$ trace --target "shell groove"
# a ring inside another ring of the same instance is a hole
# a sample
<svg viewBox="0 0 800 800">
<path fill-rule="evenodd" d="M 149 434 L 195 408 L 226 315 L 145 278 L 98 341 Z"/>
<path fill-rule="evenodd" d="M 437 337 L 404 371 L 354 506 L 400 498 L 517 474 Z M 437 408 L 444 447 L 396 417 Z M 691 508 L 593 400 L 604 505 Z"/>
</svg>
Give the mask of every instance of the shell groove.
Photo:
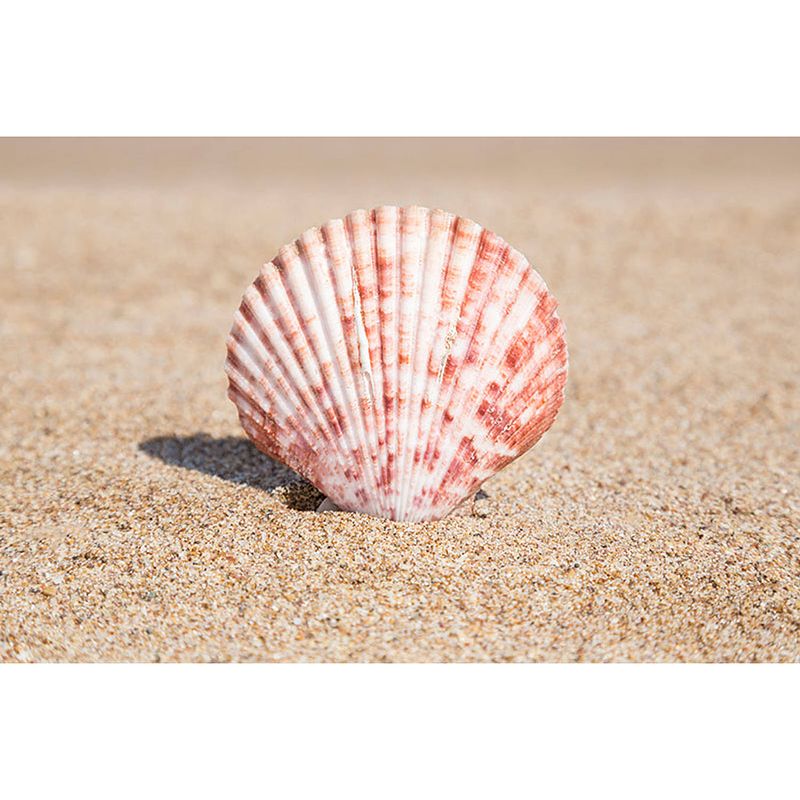
<svg viewBox="0 0 800 800">
<path fill-rule="evenodd" d="M 501 238 L 472 221 L 441 210 L 384 206 L 370 211 L 360 210 L 307 231 L 265 265 L 242 299 L 228 341 L 229 396 L 236 406 L 244 430 L 259 449 L 299 472 L 342 509 L 407 521 L 441 518 L 478 489 L 484 481 L 535 444 L 551 425 L 562 403 L 567 367 L 567 350 L 555 300 L 529 262 Z"/>
</svg>

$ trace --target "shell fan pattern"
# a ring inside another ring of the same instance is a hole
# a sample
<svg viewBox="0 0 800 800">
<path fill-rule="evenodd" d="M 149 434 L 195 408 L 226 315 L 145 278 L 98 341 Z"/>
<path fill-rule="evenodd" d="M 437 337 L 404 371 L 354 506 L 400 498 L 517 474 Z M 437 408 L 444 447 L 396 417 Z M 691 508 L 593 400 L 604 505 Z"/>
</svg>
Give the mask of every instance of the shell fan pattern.
<svg viewBox="0 0 800 800">
<path fill-rule="evenodd" d="M 567 369 L 567 349 L 554 298 L 529 262 L 501 238 L 470 220 L 437 209 L 387 207 L 355 212 L 304 233 L 297 241 L 283 247 L 246 291 L 229 336 L 226 366 L 230 392 L 245 432 L 261 451 L 299 472 L 340 508 L 401 521 L 440 519 L 476 491 L 484 481 L 534 445 L 551 426 L 563 400 Z"/>
</svg>

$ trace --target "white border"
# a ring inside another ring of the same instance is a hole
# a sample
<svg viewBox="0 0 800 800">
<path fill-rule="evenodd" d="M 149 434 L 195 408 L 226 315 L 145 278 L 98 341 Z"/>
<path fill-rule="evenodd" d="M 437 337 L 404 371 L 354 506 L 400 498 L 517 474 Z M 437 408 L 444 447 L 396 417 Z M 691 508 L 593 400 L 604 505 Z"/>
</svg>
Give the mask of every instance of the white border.
<svg viewBox="0 0 800 800">
<path fill-rule="evenodd" d="M 42 665 L 0 668 L 2 783 L 5 797 L 339 797 L 400 798 L 419 797 L 693 797 L 782 796 L 796 787 L 796 723 L 800 709 L 796 667 L 787 666 L 651 666 L 464 665 L 112 666 Z"/>
<path fill-rule="evenodd" d="M 28 0 L 2 8 L 0 59 L 0 132 L 9 135 L 800 135 L 800 106 L 796 99 L 800 62 L 796 40 L 800 17 L 796 3 L 768 0 L 757 3 L 677 0 L 667 3 L 644 3 L 631 0 L 536 2 L 514 0 L 382 3 L 370 0 L 323 2 L 194 2 L 73 0 L 69 3 Z"/>
</svg>

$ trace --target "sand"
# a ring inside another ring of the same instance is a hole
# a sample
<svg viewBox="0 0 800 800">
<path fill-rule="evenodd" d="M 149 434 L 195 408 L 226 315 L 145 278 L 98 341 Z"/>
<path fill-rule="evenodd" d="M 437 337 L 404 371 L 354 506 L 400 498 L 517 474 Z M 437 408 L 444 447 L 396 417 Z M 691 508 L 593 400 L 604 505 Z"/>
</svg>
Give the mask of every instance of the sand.
<svg viewBox="0 0 800 800">
<path fill-rule="evenodd" d="M 800 141 L 187 141 L 6 142 L 0 151 L 0 660 L 21 661 L 800 661 L 800 393 Z M 572 358 L 566 403 L 555 425 L 536 448 L 490 481 L 471 515 L 418 526 L 314 509 L 321 497 L 292 472 L 267 460 L 246 441 L 225 392 L 224 341 L 243 289 L 278 246 L 314 223 L 383 201 L 447 207 L 491 227 L 528 255 L 559 299 Z"/>
</svg>

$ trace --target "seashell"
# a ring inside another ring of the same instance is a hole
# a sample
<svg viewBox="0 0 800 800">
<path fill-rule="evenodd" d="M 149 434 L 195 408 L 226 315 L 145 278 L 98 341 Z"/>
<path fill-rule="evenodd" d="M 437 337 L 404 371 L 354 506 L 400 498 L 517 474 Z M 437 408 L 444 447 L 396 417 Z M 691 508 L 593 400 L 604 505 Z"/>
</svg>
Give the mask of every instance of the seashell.
<svg viewBox="0 0 800 800">
<path fill-rule="evenodd" d="M 533 446 L 550 427 L 563 401 L 568 354 L 555 299 L 528 261 L 501 238 L 472 221 L 441 210 L 385 206 L 369 211 L 361 210 L 308 231 L 267 263 L 244 295 L 228 340 L 229 396 L 236 406 L 244 430 L 259 449 L 303 475 L 339 508 L 399 520 L 416 521 L 443 518 L 491 476 Z"/>
</svg>

